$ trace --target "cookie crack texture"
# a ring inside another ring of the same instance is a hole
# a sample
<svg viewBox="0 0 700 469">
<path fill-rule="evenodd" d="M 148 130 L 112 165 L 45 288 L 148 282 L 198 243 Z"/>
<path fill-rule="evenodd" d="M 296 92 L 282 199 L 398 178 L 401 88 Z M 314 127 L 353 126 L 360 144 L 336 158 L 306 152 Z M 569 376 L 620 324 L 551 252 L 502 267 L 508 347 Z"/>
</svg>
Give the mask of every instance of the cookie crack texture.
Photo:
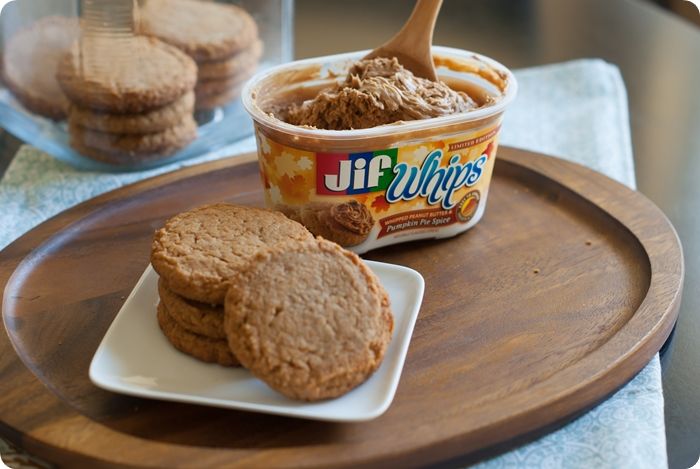
<svg viewBox="0 0 700 469">
<path fill-rule="evenodd" d="M 223 203 L 204 206 L 172 217 L 155 234 L 152 247 L 151 262 L 154 268 L 174 292 L 189 299 L 211 304 L 223 304 L 230 278 L 259 252 L 282 242 L 312 239 L 312 235 L 302 225 L 287 218 L 278 212 Z"/>
<path fill-rule="evenodd" d="M 356 255 L 344 250 L 334 243 L 320 239 L 281 243 L 267 251 L 261 252 L 232 276 L 225 302 L 224 328 L 231 348 L 243 365 L 273 388 L 291 398 L 312 401 L 336 397 L 347 392 L 366 380 L 380 365 L 391 337 L 393 322 L 386 293 L 375 276 Z"/>
</svg>

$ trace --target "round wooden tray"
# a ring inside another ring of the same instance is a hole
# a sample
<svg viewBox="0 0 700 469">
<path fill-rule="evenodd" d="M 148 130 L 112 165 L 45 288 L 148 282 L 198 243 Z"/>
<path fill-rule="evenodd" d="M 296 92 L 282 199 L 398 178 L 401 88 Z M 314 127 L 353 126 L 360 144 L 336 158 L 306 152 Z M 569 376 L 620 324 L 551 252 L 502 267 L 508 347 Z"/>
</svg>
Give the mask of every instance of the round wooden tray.
<svg viewBox="0 0 700 469">
<path fill-rule="evenodd" d="M 415 465 L 439 462 L 466 455 L 481 457 L 485 450 L 525 439 L 561 424 L 608 396 L 635 375 L 664 343 L 677 317 L 683 276 L 682 251 L 674 230 L 662 212 L 643 196 L 591 170 L 561 160 L 503 147 L 499 153 L 486 214 L 478 226 L 455 238 L 398 245 L 369 253 L 366 258 L 405 265 L 420 271 L 426 279 L 425 296 L 395 400 L 387 413 L 373 421 L 353 424 L 326 423 L 128 397 L 97 389 L 88 379 L 88 365 L 109 324 L 148 263 L 151 235 L 168 216 L 194 206 L 223 199 L 242 204 L 262 204 L 257 165 L 252 155 L 201 165 L 134 184 L 81 204 L 40 225 L 0 252 L 0 284 L 5 285 L 2 312 L 7 334 L 0 334 L 0 432 L 32 453 L 64 465 L 134 465 L 168 467 Z"/>
</svg>

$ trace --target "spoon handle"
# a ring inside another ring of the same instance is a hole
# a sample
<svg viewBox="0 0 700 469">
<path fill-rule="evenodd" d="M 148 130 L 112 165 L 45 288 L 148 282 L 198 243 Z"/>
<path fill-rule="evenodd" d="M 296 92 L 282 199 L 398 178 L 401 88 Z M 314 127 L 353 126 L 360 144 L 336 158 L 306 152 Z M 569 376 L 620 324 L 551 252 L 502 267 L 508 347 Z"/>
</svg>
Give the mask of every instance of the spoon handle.
<svg viewBox="0 0 700 469">
<path fill-rule="evenodd" d="M 433 33 L 435 25 L 443 0 L 418 0 L 408 20 L 392 40 L 393 44 L 401 43 L 406 46 L 411 46 L 423 49 L 427 47 L 429 52 L 433 37 Z"/>
<path fill-rule="evenodd" d="M 403 66 L 417 76 L 434 81 L 439 80 L 432 59 L 431 49 L 434 27 L 443 0 L 418 0 L 411 15 L 399 32 L 383 45 L 375 49 L 367 55 L 365 59 L 380 57 L 396 57 Z"/>
</svg>

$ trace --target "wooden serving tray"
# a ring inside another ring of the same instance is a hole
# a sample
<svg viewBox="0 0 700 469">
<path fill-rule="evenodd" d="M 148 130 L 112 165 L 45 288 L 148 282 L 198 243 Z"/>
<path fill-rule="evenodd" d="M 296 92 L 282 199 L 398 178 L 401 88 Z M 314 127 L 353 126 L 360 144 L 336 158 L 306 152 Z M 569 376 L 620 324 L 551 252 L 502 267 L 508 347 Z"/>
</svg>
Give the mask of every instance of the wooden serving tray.
<svg viewBox="0 0 700 469">
<path fill-rule="evenodd" d="M 683 257 L 676 233 L 662 212 L 642 195 L 584 167 L 542 155 L 502 147 L 499 153 L 485 217 L 475 228 L 455 238 L 398 245 L 369 253 L 366 258 L 405 265 L 420 271 L 426 279 L 425 296 L 395 400 L 387 413 L 373 421 L 353 424 L 326 423 L 128 397 L 97 389 L 88 379 L 88 365 L 108 326 L 148 263 L 151 235 L 167 217 L 191 207 L 223 199 L 242 204 L 261 205 L 262 196 L 254 154 L 206 164 L 140 182 L 88 201 L 40 225 L 0 252 L 0 284 L 5 285 L 2 312 L 7 335 L 0 333 L 0 433 L 36 455 L 70 467 L 140 465 L 165 467 L 421 465 L 466 456 L 473 459 L 560 425 L 608 396 L 635 375 L 663 345 L 677 317 L 683 276 Z"/>
</svg>

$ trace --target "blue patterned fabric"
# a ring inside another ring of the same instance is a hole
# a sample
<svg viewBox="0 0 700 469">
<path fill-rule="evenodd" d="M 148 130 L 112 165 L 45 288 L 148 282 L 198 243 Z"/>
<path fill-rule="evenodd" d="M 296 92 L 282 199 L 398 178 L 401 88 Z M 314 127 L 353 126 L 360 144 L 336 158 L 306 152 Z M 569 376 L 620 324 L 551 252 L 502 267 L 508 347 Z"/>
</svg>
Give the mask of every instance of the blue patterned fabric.
<svg viewBox="0 0 700 469">
<path fill-rule="evenodd" d="M 635 187 L 626 93 L 619 69 L 600 60 L 579 60 L 571 62 L 521 70 L 516 73 L 520 87 L 519 96 L 506 114 L 501 143 L 559 156 L 591 167 L 631 187 Z M 565 427 L 520 448 L 476 465 L 480 469 L 515 468 L 667 468 L 660 364 L 657 356 L 629 383 L 607 400 Z M 190 165 L 253 149 L 255 142 L 250 138 L 220 152 L 183 163 L 145 172 L 116 174 L 80 172 L 28 146 L 22 147 L 0 183 L 0 248 L 44 220 L 82 201 L 137 180 Z"/>
</svg>

